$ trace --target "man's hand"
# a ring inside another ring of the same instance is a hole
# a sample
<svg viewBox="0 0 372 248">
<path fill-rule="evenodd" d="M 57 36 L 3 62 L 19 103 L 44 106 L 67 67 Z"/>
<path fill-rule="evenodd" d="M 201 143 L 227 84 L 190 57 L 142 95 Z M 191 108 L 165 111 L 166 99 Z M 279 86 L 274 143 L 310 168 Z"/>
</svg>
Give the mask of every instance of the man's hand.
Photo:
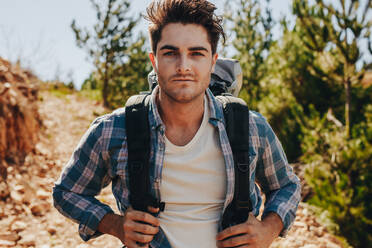
<svg viewBox="0 0 372 248">
<path fill-rule="evenodd" d="M 216 238 L 217 240 L 217 247 L 238 247 L 261 248 L 265 248 L 269 247 L 274 240 L 279 234 L 283 228 L 283 224 L 280 218 L 277 214 L 273 213 L 268 214 L 263 221 L 257 220 L 252 213 L 250 213 L 247 222 L 227 228 L 218 234 Z"/>
<path fill-rule="evenodd" d="M 129 248 L 145 247 L 149 247 L 149 243 L 158 232 L 160 223 L 157 218 L 148 213 L 134 210 L 132 208 L 128 208 L 124 215 L 125 216 L 121 216 L 113 214 L 108 214 L 104 216 L 99 225 L 98 230 L 101 232 L 110 234 L 118 238 Z M 160 209 L 149 207 L 149 211 L 152 213 L 157 213 Z"/>
</svg>

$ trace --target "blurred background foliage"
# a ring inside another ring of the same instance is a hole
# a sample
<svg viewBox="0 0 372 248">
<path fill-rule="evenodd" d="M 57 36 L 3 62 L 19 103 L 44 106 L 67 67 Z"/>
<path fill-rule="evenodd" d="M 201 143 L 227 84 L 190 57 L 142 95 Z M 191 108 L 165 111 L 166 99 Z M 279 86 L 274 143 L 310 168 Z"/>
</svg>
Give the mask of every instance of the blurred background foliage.
<svg viewBox="0 0 372 248">
<path fill-rule="evenodd" d="M 372 243 L 372 235 L 366 230 L 372 230 L 372 146 L 372 65 L 365 62 L 372 56 L 372 1 L 342 0 L 329 1 L 323 0 L 292 0 L 293 21 L 285 17 L 280 20 L 273 20 L 269 0 L 234 0 L 226 3 L 225 16 L 226 31 L 230 39 L 222 52 L 239 60 L 243 69 L 243 86 L 240 95 L 249 105 L 251 109 L 264 114 L 280 139 L 290 162 L 299 164 L 307 184 L 311 187 L 312 193 L 306 200 L 322 209 L 336 225 L 335 233 L 346 238 L 349 244 L 355 247 L 366 247 Z M 71 27 L 75 33 L 77 45 L 86 50 L 96 70 L 86 80 L 82 87 L 82 91 L 97 96 L 98 91 L 105 106 L 114 109 L 124 105 L 129 96 L 148 90 L 147 75 L 152 69 L 146 50 L 148 39 L 141 33 L 135 36 L 133 31 L 140 17 L 129 16 L 130 0 L 110 0 L 106 1 L 90 0 L 97 12 L 97 23 L 92 29 L 81 28 L 73 21 Z M 280 25 L 281 34 L 279 38 L 273 39 L 273 25 Z"/>
</svg>

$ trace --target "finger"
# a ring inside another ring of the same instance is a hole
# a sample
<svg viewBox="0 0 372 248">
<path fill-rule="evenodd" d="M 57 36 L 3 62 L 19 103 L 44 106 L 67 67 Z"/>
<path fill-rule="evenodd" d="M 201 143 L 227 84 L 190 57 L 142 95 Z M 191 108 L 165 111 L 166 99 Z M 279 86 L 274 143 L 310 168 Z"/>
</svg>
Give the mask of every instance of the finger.
<svg viewBox="0 0 372 248">
<path fill-rule="evenodd" d="M 160 224 L 159 220 L 155 217 L 148 213 L 140 211 L 134 211 L 136 210 L 132 211 L 127 215 L 130 219 L 138 222 L 138 221 L 142 222 L 155 226 L 159 226 Z"/>
<path fill-rule="evenodd" d="M 154 226 L 137 222 L 134 222 L 132 230 L 137 232 L 150 235 L 154 235 L 158 233 L 159 232 L 159 228 Z"/>
<path fill-rule="evenodd" d="M 149 244 L 137 243 L 138 247 L 145 248 L 149 248 Z"/>
<path fill-rule="evenodd" d="M 254 243 L 255 240 L 253 235 L 244 234 L 246 235 L 242 235 L 231 237 L 227 239 L 221 241 L 217 241 L 217 246 L 220 247 L 239 247 L 244 245 L 248 245 Z"/>
<path fill-rule="evenodd" d="M 137 242 L 144 244 L 146 244 L 152 241 L 154 237 L 153 235 L 148 235 L 135 232 L 132 232 L 129 236 L 130 239 Z"/>
<path fill-rule="evenodd" d="M 136 248 L 139 247 L 136 243 L 135 241 L 129 240 L 130 241 L 125 241 L 125 246 L 124 247 L 132 248 Z"/>
<path fill-rule="evenodd" d="M 149 212 L 154 213 L 158 213 L 160 209 L 158 208 L 156 208 L 149 206 L 148 209 Z"/>
<path fill-rule="evenodd" d="M 241 224 L 229 227 L 225 229 L 219 233 L 217 234 L 216 239 L 219 240 L 223 240 L 232 236 L 238 235 L 241 234 L 247 233 L 247 225 L 248 224 L 244 223 L 242 224 Z"/>
</svg>

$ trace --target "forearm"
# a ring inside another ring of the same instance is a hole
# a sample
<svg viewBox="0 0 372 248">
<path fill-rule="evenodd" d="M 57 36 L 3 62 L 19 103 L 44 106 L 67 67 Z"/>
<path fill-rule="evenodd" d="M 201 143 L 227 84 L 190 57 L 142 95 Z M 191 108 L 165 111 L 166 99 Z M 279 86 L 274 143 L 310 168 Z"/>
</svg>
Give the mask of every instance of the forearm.
<svg viewBox="0 0 372 248">
<path fill-rule="evenodd" d="M 98 226 L 98 231 L 104 234 L 108 234 L 116 237 L 119 238 L 121 234 L 120 232 L 122 229 L 121 224 L 120 226 L 122 216 L 112 213 L 108 213 L 103 217 Z"/>
<path fill-rule="evenodd" d="M 284 226 L 282 221 L 279 215 L 273 212 L 269 212 L 262 220 L 262 222 L 266 228 L 267 232 L 267 234 L 274 238 L 273 239 L 277 238 L 283 229 Z"/>
<path fill-rule="evenodd" d="M 92 196 L 81 195 L 71 191 L 69 191 L 62 187 L 57 184 L 53 189 L 53 193 L 54 205 L 60 213 L 79 224 L 79 233 L 82 239 L 86 241 L 94 237 L 98 237 L 100 233 L 96 232 L 99 223 L 102 218 L 109 213 L 113 213 L 112 209 L 109 206 L 102 203 Z"/>
</svg>

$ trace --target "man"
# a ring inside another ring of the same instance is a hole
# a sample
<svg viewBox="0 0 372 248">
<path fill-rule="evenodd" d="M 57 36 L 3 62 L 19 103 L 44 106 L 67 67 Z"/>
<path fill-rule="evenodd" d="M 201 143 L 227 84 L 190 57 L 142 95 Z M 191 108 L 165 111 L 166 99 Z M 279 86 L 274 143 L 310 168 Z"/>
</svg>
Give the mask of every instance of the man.
<svg viewBox="0 0 372 248">
<path fill-rule="evenodd" d="M 110 234 L 118 238 L 128 247 L 268 247 L 277 236 L 285 235 L 294 218 L 300 196 L 299 181 L 288 164 L 285 155 L 279 142 L 269 125 L 262 116 L 254 112 L 250 113 L 250 142 L 252 149 L 251 170 L 261 188 L 266 195 L 266 205 L 261 220 L 256 219 L 261 205 L 260 189 L 252 182 L 249 188 L 253 209 L 246 222 L 221 231 L 221 216 L 232 199 L 234 192 L 234 163 L 225 128 L 221 104 L 216 100 L 208 89 L 210 78 L 218 56 L 216 50 L 219 37 L 224 35 L 220 19 L 214 14 L 215 6 L 206 0 L 166 0 L 151 3 L 147 10 L 147 18 L 150 22 L 149 30 L 152 49 L 150 59 L 158 78 L 159 85 L 153 90 L 150 102 L 149 121 L 151 132 L 151 154 L 150 163 L 153 167 L 150 176 L 153 194 L 166 203 L 163 213 L 151 207 L 145 212 L 132 210 L 129 200 L 126 132 L 125 125 L 125 108 L 119 109 L 110 114 L 97 118 L 82 139 L 56 185 L 53 194 L 55 205 L 60 212 L 79 223 L 79 232 L 84 241 L 103 234 Z M 98 201 L 95 197 L 110 181 L 121 215 L 114 214 L 110 207 Z"/>
</svg>

